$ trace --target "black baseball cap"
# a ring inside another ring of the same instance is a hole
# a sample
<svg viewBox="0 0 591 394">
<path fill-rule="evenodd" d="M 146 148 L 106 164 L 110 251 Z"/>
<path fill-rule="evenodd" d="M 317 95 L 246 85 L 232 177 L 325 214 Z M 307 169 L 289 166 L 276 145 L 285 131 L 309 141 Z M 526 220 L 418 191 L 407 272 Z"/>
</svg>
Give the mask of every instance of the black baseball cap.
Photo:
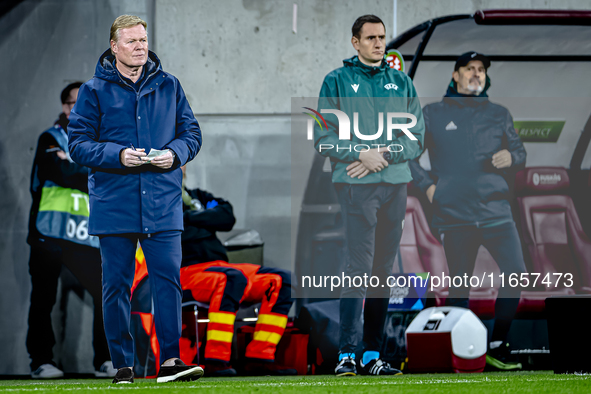
<svg viewBox="0 0 591 394">
<path fill-rule="evenodd" d="M 477 60 L 481 60 L 486 70 L 490 67 L 490 59 L 484 55 L 474 51 L 470 51 L 463 54 L 458 57 L 455 64 L 454 71 L 457 71 L 461 67 L 466 66 L 470 61 Z"/>
</svg>

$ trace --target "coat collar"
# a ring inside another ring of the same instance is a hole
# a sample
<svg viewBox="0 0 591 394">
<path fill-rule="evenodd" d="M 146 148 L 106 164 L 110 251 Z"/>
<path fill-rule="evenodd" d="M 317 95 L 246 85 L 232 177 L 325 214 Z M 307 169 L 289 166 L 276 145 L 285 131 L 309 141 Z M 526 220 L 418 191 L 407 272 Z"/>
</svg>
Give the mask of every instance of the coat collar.
<svg viewBox="0 0 591 394">
<path fill-rule="evenodd" d="M 115 57 L 108 48 L 100 57 L 95 70 L 95 77 L 112 82 L 120 83 L 121 81 L 118 71 L 114 64 Z M 162 71 L 161 63 L 155 52 L 149 51 L 148 59 L 145 65 L 146 69 L 147 78 L 150 78 L 151 75 L 158 71 Z"/>
<path fill-rule="evenodd" d="M 462 94 L 457 91 L 457 87 L 456 83 L 453 79 L 451 80 L 446 93 L 442 101 L 462 107 L 467 106 L 472 107 L 484 104 L 488 102 L 488 97 L 487 92 L 491 85 L 490 77 L 487 75 L 484 89 L 478 96 Z"/>
<path fill-rule="evenodd" d="M 358 56 L 353 56 L 353 57 L 343 60 L 344 67 L 350 67 L 363 73 L 371 77 L 372 77 L 378 74 L 385 73 L 386 69 L 390 68 L 384 58 L 379 66 L 369 66 L 363 63 L 359 60 Z"/>
</svg>

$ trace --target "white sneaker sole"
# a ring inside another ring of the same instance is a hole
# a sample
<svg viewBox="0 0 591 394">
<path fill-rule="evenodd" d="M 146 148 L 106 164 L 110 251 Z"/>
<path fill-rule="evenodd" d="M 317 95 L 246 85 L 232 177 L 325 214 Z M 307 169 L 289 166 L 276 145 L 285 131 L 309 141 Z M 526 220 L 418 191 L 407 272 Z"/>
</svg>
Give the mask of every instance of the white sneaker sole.
<svg viewBox="0 0 591 394">
<path fill-rule="evenodd" d="M 170 376 L 162 377 L 157 377 L 157 383 L 163 383 L 175 381 L 196 380 L 203 376 L 204 370 L 200 367 L 197 366 L 187 370 Z"/>
</svg>

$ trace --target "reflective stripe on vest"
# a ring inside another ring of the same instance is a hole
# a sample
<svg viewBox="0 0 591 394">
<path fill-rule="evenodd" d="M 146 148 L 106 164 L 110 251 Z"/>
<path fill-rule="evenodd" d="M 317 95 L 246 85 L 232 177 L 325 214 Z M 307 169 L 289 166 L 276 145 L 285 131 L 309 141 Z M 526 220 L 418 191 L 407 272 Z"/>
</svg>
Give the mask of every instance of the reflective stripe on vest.
<svg viewBox="0 0 591 394">
<path fill-rule="evenodd" d="M 36 224 L 38 231 L 45 236 L 64 240 L 92 247 L 99 248 L 99 238 L 88 234 L 88 221 L 89 215 L 88 194 L 75 189 L 65 188 L 59 186 L 50 181 L 46 181 L 43 187 Z"/>
</svg>

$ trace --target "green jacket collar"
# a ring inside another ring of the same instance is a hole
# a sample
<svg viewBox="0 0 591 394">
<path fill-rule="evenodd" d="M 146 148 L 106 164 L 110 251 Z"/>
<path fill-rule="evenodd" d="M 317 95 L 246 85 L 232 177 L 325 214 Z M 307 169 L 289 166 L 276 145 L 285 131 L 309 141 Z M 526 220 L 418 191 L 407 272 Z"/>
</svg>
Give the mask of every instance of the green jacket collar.
<svg viewBox="0 0 591 394">
<path fill-rule="evenodd" d="M 366 65 L 359 60 L 358 56 L 353 56 L 353 57 L 343 60 L 344 67 L 349 67 L 354 68 L 359 71 L 367 75 L 372 77 L 377 74 L 385 72 L 387 68 L 390 68 L 384 58 L 380 65 L 375 67 Z"/>
</svg>

